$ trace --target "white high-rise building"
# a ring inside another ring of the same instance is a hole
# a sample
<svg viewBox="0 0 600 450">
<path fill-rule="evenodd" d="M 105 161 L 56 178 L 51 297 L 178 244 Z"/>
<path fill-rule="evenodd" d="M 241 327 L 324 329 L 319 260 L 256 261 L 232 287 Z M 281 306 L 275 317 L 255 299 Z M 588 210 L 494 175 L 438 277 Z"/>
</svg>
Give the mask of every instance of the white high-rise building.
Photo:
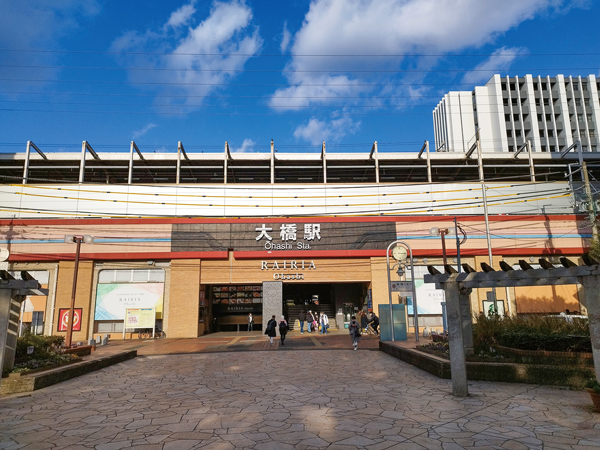
<svg viewBox="0 0 600 450">
<path fill-rule="evenodd" d="M 580 138 L 583 151 L 597 152 L 600 148 L 600 104 L 599 97 L 600 83 L 593 74 L 585 78 L 559 75 L 555 77 L 533 77 L 529 75 L 522 77 L 503 77 L 495 75 L 483 86 L 478 86 L 472 91 L 457 91 L 446 93 L 433 112 L 436 151 L 467 152 L 476 140 L 476 132 L 479 128 L 482 152 L 514 152 L 529 140 L 534 152 L 561 152 Z"/>
</svg>

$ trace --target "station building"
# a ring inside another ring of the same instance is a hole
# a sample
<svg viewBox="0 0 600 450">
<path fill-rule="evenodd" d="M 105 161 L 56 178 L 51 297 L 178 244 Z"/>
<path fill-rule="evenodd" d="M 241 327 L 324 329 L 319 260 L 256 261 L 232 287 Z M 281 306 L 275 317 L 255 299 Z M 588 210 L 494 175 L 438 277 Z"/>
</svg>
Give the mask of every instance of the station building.
<svg viewBox="0 0 600 450">
<path fill-rule="evenodd" d="M 18 277 L 22 270 L 34 275 L 48 290 L 47 297 L 32 297 L 23 303 L 22 319 L 35 333 L 63 334 L 65 313 L 70 304 L 75 268 L 76 246 L 65 236 L 93 236 L 93 243 L 81 243 L 75 299 L 76 317 L 74 341 L 84 341 L 98 334 L 122 335 L 125 307 L 154 307 L 158 322 L 169 338 L 192 338 L 216 331 L 244 329 L 248 312 L 255 314 L 258 328 L 273 314 L 286 314 L 293 324 L 300 309 L 324 310 L 332 319 L 339 311 L 346 317 L 359 310 L 389 303 L 388 276 L 399 281 L 394 260 L 388 269 L 385 249 L 397 239 L 411 247 L 419 325 L 440 328 L 443 292 L 422 281 L 428 265 L 443 267 L 443 257 L 456 268 L 457 248 L 455 236 L 446 236 L 444 255 L 440 235 L 431 235 L 431 228 L 447 229 L 458 223 L 467 237 L 460 247 L 461 262 L 475 268 L 486 262 L 499 270 L 500 260 L 518 268 L 520 259 L 535 267 L 541 257 L 556 265 L 562 255 L 576 261 L 586 250 L 593 231 L 579 173 L 579 155 L 542 153 L 431 153 L 427 142 L 415 153 L 379 152 L 377 143 L 362 153 L 326 153 L 325 144 L 319 153 L 276 153 L 273 145 L 263 153 L 231 153 L 226 143 L 223 153 L 190 153 L 179 143 L 172 153 L 146 154 L 132 141 L 129 153 L 97 153 L 87 141 L 82 144 L 81 153 L 45 153 L 30 141 L 22 153 L 0 155 L 0 240 L 7 253 L 6 269 Z M 579 301 L 578 285 L 497 289 L 494 293 L 505 314 L 586 311 Z M 489 289 L 478 289 L 471 294 L 472 309 L 475 314 L 489 310 Z M 407 305 L 413 330 L 414 298 L 393 291 L 390 299 Z M 582 155 L 594 180 L 598 157 L 592 153 Z"/>
</svg>

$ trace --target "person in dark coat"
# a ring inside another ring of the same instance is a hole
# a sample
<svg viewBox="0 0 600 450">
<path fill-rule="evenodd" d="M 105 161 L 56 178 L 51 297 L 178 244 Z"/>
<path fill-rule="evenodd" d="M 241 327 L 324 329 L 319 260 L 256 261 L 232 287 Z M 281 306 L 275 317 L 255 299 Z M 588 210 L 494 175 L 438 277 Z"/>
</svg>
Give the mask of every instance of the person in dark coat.
<svg viewBox="0 0 600 450">
<path fill-rule="evenodd" d="M 368 324 L 368 322 L 366 314 L 364 311 L 362 311 L 358 314 L 360 314 L 360 321 L 361 329 L 363 332 L 366 328 Z"/>
<path fill-rule="evenodd" d="M 276 335 L 276 333 L 277 323 L 275 319 L 275 315 L 273 315 L 271 319 L 267 322 L 267 325 L 265 330 L 265 334 L 269 336 L 270 340 L 270 344 L 272 347 L 273 343 L 273 339 Z"/>
<path fill-rule="evenodd" d="M 300 324 L 300 329 L 302 335 L 303 333 L 304 323 L 306 320 L 306 315 L 304 311 L 302 309 L 298 315 L 298 319 Z"/>
<path fill-rule="evenodd" d="M 281 345 L 284 345 L 284 343 L 288 329 L 288 324 L 283 315 L 282 314 L 279 324 L 278 323 L 280 336 Z"/>
<path fill-rule="evenodd" d="M 348 327 L 353 346 L 355 351 L 357 350 L 357 346 L 361 335 L 360 328 L 360 323 L 357 322 L 355 316 L 352 316 L 352 319 Z"/>
</svg>

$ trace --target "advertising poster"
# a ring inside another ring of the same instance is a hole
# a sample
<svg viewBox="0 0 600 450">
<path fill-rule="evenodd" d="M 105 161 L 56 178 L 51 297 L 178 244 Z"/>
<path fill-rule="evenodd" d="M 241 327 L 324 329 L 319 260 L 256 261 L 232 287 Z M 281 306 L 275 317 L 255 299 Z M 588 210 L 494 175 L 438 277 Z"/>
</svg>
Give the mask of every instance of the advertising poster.
<svg viewBox="0 0 600 450">
<path fill-rule="evenodd" d="M 59 313 L 58 332 L 66 332 L 68 328 L 68 324 L 70 308 L 60 308 Z M 81 320 L 83 308 L 75 308 L 74 310 L 73 331 L 81 331 Z"/>
<path fill-rule="evenodd" d="M 155 308 L 127 308 L 125 312 L 125 328 L 148 328 L 153 329 L 155 325 Z"/>
<path fill-rule="evenodd" d="M 122 321 L 126 318 L 124 316 L 126 308 L 154 308 L 156 312 L 156 318 L 161 320 L 163 308 L 164 283 L 109 283 L 98 285 L 96 299 L 95 320 L 103 320 Z"/>
<path fill-rule="evenodd" d="M 418 310 L 418 314 L 433 314 L 442 315 L 442 310 L 441 303 L 445 301 L 445 294 L 443 289 L 436 289 L 434 283 L 425 283 L 423 278 L 427 272 L 428 274 L 426 266 L 415 266 L 415 284 Z M 414 314 L 412 298 L 412 294 L 411 296 L 407 296 L 407 312 L 410 316 Z"/>
</svg>

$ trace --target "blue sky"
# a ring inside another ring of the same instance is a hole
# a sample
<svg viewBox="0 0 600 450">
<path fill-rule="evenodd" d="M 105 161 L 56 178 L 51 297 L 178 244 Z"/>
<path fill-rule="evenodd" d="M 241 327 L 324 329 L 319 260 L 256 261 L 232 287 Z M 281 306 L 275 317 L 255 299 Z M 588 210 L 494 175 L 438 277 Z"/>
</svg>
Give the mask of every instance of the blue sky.
<svg viewBox="0 0 600 450">
<path fill-rule="evenodd" d="M 272 138 L 279 152 L 318 152 L 324 140 L 329 152 L 368 152 L 376 139 L 381 151 L 418 151 L 424 140 L 433 141 L 432 110 L 447 90 L 468 90 L 487 81 L 494 72 L 504 75 L 587 75 L 600 73 L 599 26 L 600 2 L 589 0 L 294 0 L 171 1 L 61 0 L 0 1 L 0 152 L 22 152 L 30 139 L 44 151 L 79 151 L 85 139 L 99 152 L 128 151 L 130 141 L 134 139 L 143 152 L 175 152 L 179 140 L 189 152 L 221 152 L 226 140 L 234 151 L 267 152 Z"/>
</svg>

